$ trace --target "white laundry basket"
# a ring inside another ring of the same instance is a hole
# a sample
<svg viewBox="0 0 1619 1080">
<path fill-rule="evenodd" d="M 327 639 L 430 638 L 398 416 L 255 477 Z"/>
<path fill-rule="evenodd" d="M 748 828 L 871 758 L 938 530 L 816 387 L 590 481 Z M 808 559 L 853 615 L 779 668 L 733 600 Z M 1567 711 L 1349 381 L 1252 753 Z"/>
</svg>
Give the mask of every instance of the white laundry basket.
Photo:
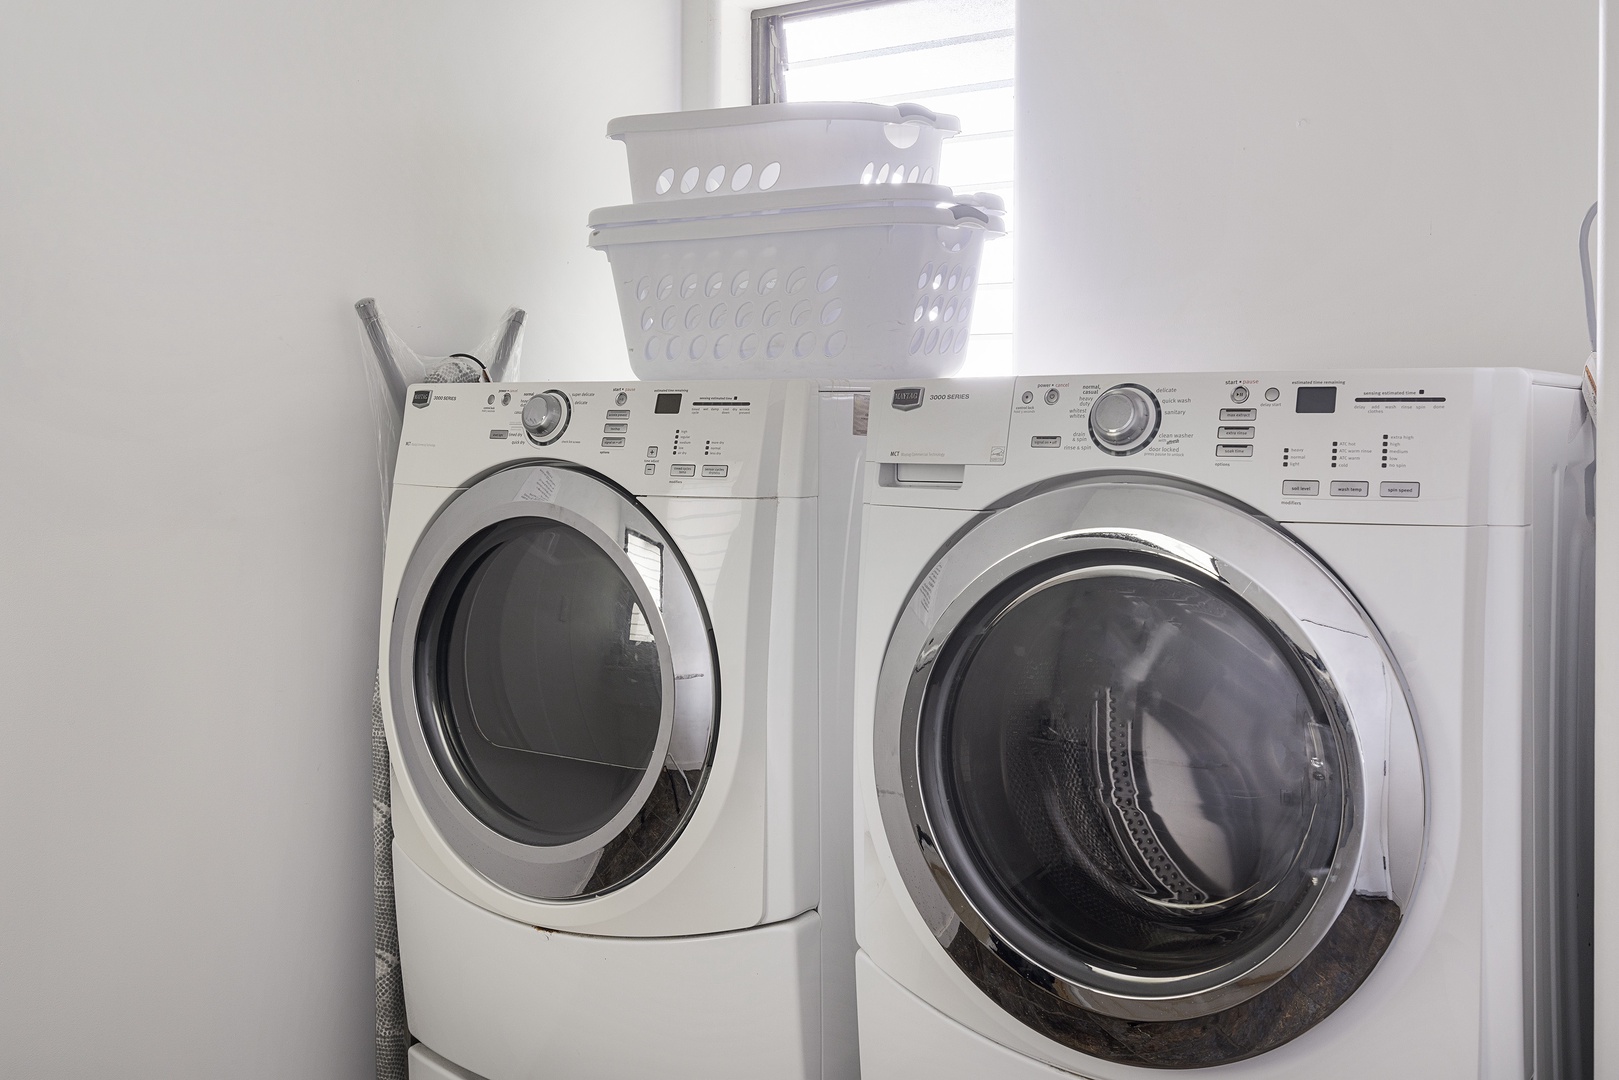
<svg viewBox="0 0 1619 1080">
<path fill-rule="evenodd" d="M 598 210 L 592 215 L 590 245 L 606 253 L 612 267 L 632 369 L 640 378 L 821 377 L 866 379 L 952 375 L 964 359 L 983 243 L 1004 234 L 1003 203 L 993 195 L 960 196 L 935 185 L 899 185 L 880 190 L 858 186 L 723 198 L 654 208 L 639 204 Z"/>
<path fill-rule="evenodd" d="M 634 201 L 649 202 L 794 188 L 877 183 L 933 182 L 937 180 L 942 140 L 960 131 L 958 119 L 910 103 L 894 106 L 859 103 L 798 102 L 620 117 L 608 123 L 607 136 L 625 142 Z"/>
</svg>

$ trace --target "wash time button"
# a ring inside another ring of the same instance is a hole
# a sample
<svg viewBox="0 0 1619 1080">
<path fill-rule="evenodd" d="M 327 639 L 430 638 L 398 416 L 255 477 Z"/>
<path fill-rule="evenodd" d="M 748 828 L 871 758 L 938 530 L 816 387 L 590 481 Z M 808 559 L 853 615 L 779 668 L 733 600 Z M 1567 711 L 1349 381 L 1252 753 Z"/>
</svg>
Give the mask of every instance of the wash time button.
<svg viewBox="0 0 1619 1080">
<path fill-rule="evenodd" d="M 1404 481 L 1385 481 L 1380 483 L 1380 497 L 1387 498 L 1405 498 L 1414 499 L 1420 496 L 1420 484 L 1416 482 Z"/>
<path fill-rule="evenodd" d="M 1369 483 L 1364 481 L 1333 481 L 1330 485 L 1330 495 L 1334 497 L 1367 497 L 1369 493 Z"/>
</svg>

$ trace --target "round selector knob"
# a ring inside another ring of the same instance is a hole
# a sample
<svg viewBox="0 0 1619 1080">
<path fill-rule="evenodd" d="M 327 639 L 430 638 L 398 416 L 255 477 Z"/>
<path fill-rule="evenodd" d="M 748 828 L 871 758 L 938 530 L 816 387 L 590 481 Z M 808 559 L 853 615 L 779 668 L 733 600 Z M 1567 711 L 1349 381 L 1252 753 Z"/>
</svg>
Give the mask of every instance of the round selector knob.
<svg viewBox="0 0 1619 1080">
<path fill-rule="evenodd" d="M 523 407 L 522 422 L 531 440 L 542 445 L 555 441 L 565 430 L 570 416 L 571 408 L 566 395 L 557 390 L 549 390 L 532 396 Z"/>
<path fill-rule="evenodd" d="M 1160 420 L 1160 407 L 1154 395 L 1143 387 L 1129 384 L 1113 387 L 1102 393 L 1092 405 L 1089 416 L 1089 429 L 1095 443 L 1106 452 L 1121 456 L 1133 453 L 1145 447 L 1157 432 Z"/>
</svg>

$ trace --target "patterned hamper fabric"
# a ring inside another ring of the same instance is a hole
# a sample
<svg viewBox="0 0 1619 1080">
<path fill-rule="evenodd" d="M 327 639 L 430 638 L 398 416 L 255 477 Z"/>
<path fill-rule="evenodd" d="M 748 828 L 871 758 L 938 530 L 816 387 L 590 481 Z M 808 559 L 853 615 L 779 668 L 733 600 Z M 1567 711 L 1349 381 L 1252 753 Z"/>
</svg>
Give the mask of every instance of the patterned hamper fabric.
<svg viewBox="0 0 1619 1080">
<path fill-rule="evenodd" d="M 383 727 L 379 678 L 374 687 L 372 707 L 372 800 L 374 835 L 374 937 L 376 1006 L 375 1063 L 377 1080 L 408 1080 L 407 1052 L 411 1041 L 407 1029 L 399 955 L 391 851 L 393 829 L 391 820 L 389 755 Z"/>
</svg>

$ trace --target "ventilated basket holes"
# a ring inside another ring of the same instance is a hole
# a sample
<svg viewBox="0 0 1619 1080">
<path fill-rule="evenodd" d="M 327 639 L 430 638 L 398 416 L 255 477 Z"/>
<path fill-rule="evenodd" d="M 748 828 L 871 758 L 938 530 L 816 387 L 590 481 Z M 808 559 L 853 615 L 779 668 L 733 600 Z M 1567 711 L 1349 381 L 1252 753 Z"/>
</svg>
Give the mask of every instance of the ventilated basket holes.
<svg viewBox="0 0 1619 1080">
<path fill-rule="evenodd" d="M 648 361 L 654 361 L 661 355 L 663 344 L 662 339 L 655 335 L 648 337 L 644 345 L 643 353 L 644 358 Z"/>
<path fill-rule="evenodd" d="M 839 268 L 835 264 L 823 270 L 817 281 L 817 292 L 824 293 L 830 291 L 837 283 L 839 276 Z"/>
<path fill-rule="evenodd" d="M 758 185 L 761 190 L 768 190 L 774 187 L 780 177 L 781 167 L 779 162 L 772 162 L 761 168 Z"/>
<path fill-rule="evenodd" d="M 660 324 L 661 329 L 668 331 L 674 328 L 677 318 L 677 313 L 673 305 L 665 308 L 661 315 Z"/>
<path fill-rule="evenodd" d="M 953 269 L 948 277 L 946 288 L 951 291 L 956 289 L 960 281 L 959 269 Z"/>
<path fill-rule="evenodd" d="M 927 313 L 927 319 L 931 322 L 935 322 L 939 320 L 941 310 L 939 301 L 936 297 L 930 304 Z"/>
<path fill-rule="evenodd" d="M 924 268 L 919 276 L 917 286 L 918 289 L 926 289 L 933 274 L 933 267 L 930 262 Z"/>
<path fill-rule="evenodd" d="M 753 169 L 751 163 L 744 163 L 736 167 L 731 180 L 731 187 L 733 191 L 740 191 L 747 186 L 752 177 Z"/>
<path fill-rule="evenodd" d="M 843 350 L 846 343 L 846 334 L 842 331 L 836 331 L 827 338 L 824 349 L 825 355 L 830 358 L 838 356 Z"/>
<path fill-rule="evenodd" d="M 729 311 L 728 305 L 722 302 L 715 305 L 711 311 L 709 317 L 709 327 L 712 329 L 717 329 L 725 324 Z"/>
<path fill-rule="evenodd" d="M 689 193 L 695 188 L 701 171 L 695 165 L 686 170 L 681 179 L 680 189 L 682 193 Z"/>
<path fill-rule="evenodd" d="M 958 307 L 956 300 L 952 299 L 944 307 L 941 317 L 943 321 L 947 322 L 951 321 L 955 318 Z"/>
<path fill-rule="evenodd" d="M 950 352 L 953 345 L 955 332 L 953 328 L 944 330 L 939 342 L 939 350 L 942 354 Z"/>
<path fill-rule="evenodd" d="M 925 339 L 925 333 L 923 329 L 919 329 L 914 333 L 909 346 L 909 352 L 912 356 L 919 352 Z"/>
<path fill-rule="evenodd" d="M 781 321 L 781 303 L 777 301 L 772 301 L 763 308 L 761 315 L 761 326 L 768 328 L 774 326 Z"/>
<path fill-rule="evenodd" d="M 922 183 L 932 183 L 934 176 L 934 169 L 930 167 L 924 171 L 922 178 Z"/>
<path fill-rule="evenodd" d="M 918 181 L 920 170 L 918 166 L 912 166 L 909 171 L 908 176 L 908 182 L 915 183 Z"/>
<path fill-rule="evenodd" d="M 796 327 L 804 325 L 808 320 L 812 304 L 806 299 L 795 304 L 789 316 L 790 325 Z"/>
<path fill-rule="evenodd" d="M 665 300 L 672 294 L 674 287 L 674 279 L 672 275 L 666 275 L 659 282 L 657 288 L 657 298 L 660 300 Z"/>
<path fill-rule="evenodd" d="M 779 277 L 776 269 L 772 268 L 764 271 L 760 276 L 757 289 L 760 295 L 767 295 L 775 288 L 779 281 Z"/>
<path fill-rule="evenodd" d="M 796 357 L 803 358 L 809 355 L 815 348 L 817 336 L 814 332 L 808 332 L 801 335 L 794 344 L 794 352 Z"/>
<path fill-rule="evenodd" d="M 743 302 L 738 305 L 735 313 L 734 324 L 739 330 L 750 324 L 753 316 L 754 308 L 752 302 Z"/>
<path fill-rule="evenodd" d="M 962 352 L 968 344 L 969 338 L 968 332 L 964 328 L 959 334 L 955 348 L 956 353 Z"/>
<path fill-rule="evenodd" d="M 658 176 L 655 186 L 655 190 L 656 194 L 661 195 L 665 194 L 670 190 L 673 185 L 674 179 L 674 172 L 673 168 L 665 168 Z"/>
<path fill-rule="evenodd" d="M 687 310 L 684 319 L 684 325 L 687 330 L 691 330 L 697 328 L 700 324 L 702 320 L 702 310 L 701 305 L 693 304 Z"/>
<path fill-rule="evenodd" d="M 748 288 L 751 279 L 747 270 L 741 270 L 733 277 L 731 285 L 731 292 L 733 296 L 741 296 Z"/>
<path fill-rule="evenodd" d="M 719 165 L 712 168 L 707 175 L 704 185 L 706 191 L 711 193 L 716 191 L 723 185 L 726 172 L 724 165 Z"/>
<path fill-rule="evenodd" d="M 656 323 L 656 314 L 651 308 L 647 308 L 641 313 L 640 325 L 643 332 L 651 330 Z"/>
<path fill-rule="evenodd" d="M 666 351 L 667 358 L 671 361 L 676 360 L 682 354 L 683 348 L 683 340 L 678 336 L 670 338 Z"/>
<path fill-rule="evenodd" d="M 822 325 L 830 325 L 841 317 L 843 310 L 840 299 L 833 299 L 824 306 L 820 317 Z"/>
<path fill-rule="evenodd" d="M 636 296 L 638 300 L 645 301 L 651 293 L 652 284 L 650 277 L 644 277 L 636 284 Z"/>
<path fill-rule="evenodd" d="M 884 125 L 884 134 L 889 144 L 898 149 L 908 149 L 916 144 L 921 135 L 921 125 L 914 123 L 888 123 Z"/>
<path fill-rule="evenodd" d="M 887 182 L 890 170 L 890 166 L 886 163 L 881 165 L 877 174 L 875 182 L 881 184 Z"/>
<path fill-rule="evenodd" d="M 705 283 L 704 290 L 705 296 L 710 298 L 718 294 L 724 286 L 724 277 L 723 272 L 717 271 L 709 276 Z"/>
<path fill-rule="evenodd" d="M 896 184 L 904 183 L 905 178 L 905 168 L 903 162 L 894 164 L 890 182 Z"/>
<path fill-rule="evenodd" d="M 696 274 L 688 274 L 682 281 L 680 287 L 680 297 L 683 299 L 689 299 L 697 292 L 698 286 L 698 279 Z"/>
<path fill-rule="evenodd" d="M 931 354 L 935 351 L 939 336 L 939 329 L 934 329 L 928 333 L 923 349 L 924 353 Z"/>
<path fill-rule="evenodd" d="M 862 171 L 859 182 L 862 184 L 872 184 L 876 168 L 875 162 L 867 162 Z"/>
<path fill-rule="evenodd" d="M 974 279 L 971 271 L 963 273 L 961 284 L 962 290 L 971 290 Z"/>
<path fill-rule="evenodd" d="M 927 303 L 927 298 L 925 297 L 918 302 L 913 314 L 913 322 L 920 322 L 926 313 Z"/>
<path fill-rule="evenodd" d="M 785 335 L 780 332 L 771 336 L 766 346 L 766 358 L 773 360 L 777 359 L 785 352 L 787 344 Z"/>
<path fill-rule="evenodd" d="M 738 348 L 738 356 L 743 360 L 751 360 L 756 353 L 758 346 L 758 335 L 750 333 L 741 338 Z"/>
<path fill-rule="evenodd" d="M 801 267 L 796 269 L 789 275 L 786 287 L 786 291 L 790 294 L 796 294 L 800 292 L 806 287 L 808 280 L 807 270 Z"/>
<path fill-rule="evenodd" d="M 693 360 L 700 360 L 704 357 L 707 351 L 707 341 L 705 337 L 699 334 L 692 339 L 688 352 L 689 358 Z"/>
<path fill-rule="evenodd" d="M 959 321 L 964 324 L 968 323 L 970 319 L 970 301 L 963 300 L 959 308 L 958 317 Z"/>
<path fill-rule="evenodd" d="M 719 360 L 724 359 L 729 354 L 731 343 L 730 335 L 722 334 L 716 337 L 713 349 L 713 354 L 714 359 Z"/>
</svg>

